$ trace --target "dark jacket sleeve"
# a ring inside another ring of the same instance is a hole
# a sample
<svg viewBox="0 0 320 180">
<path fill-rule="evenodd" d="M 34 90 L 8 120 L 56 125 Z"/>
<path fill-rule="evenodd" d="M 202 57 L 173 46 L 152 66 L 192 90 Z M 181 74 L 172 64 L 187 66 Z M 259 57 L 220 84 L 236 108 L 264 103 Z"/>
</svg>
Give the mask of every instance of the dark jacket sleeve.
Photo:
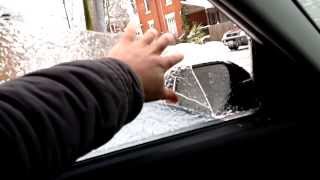
<svg viewBox="0 0 320 180">
<path fill-rule="evenodd" d="M 18 79 L 0 85 L 0 157 L 1 171 L 11 175 L 21 175 L 37 177 L 47 177 L 53 175 L 70 166 L 78 157 L 103 144 L 108 140 L 125 124 L 134 119 L 141 109 L 143 102 L 143 94 L 141 86 L 135 74 L 130 70 L 128 66 L 116 60 L 108 59 L 93 61 L 79 61 L 62 64 L 26 75 Z"/>
</svg>

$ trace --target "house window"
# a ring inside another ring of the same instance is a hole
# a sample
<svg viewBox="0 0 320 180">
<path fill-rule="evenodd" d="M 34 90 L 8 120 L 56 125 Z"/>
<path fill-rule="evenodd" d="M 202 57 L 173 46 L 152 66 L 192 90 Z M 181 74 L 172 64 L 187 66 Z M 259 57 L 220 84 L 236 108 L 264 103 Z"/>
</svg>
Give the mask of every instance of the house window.
<svg viewBox="0 0 320 180">
<path fill-rule="evenodd" d="M 172 0 L 166 0 L 166 5 L 171 5 L 172 4 Z"/>
<path fill-rule="evenodd" d="M 148 22 L 149 30 L 151 28 L 155 28 L 155 24 L 154 20 L 149 20 Z"/>
<path fill-rule="evenodd" d="M 145 10 L 146 14 L 149 14 L 151 11 L 151 7 L 150 0 L 144 0 Z"/>
<path fill-rule="evenodd" d="M 170 33 L 177 34 L 177 27 L 175 17 L 175 13 L 170 13 L 166 15 L 165 16 L 166 21 L 168 29 L 168 30 Z"/>
</svg>

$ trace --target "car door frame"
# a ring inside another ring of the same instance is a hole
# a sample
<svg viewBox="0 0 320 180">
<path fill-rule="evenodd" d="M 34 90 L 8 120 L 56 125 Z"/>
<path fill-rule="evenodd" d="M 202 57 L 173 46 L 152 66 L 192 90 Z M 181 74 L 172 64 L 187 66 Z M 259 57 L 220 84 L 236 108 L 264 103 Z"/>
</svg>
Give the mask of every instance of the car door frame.
<svg viewBox="0 0 320 180">
<path fill-rule="evenodd" d="M 215 164 L 210 164 L 210 168 L 217 168 L 227 166 L 231 162 L 240 169 L 243 161 L 250 161 L 249 166 L 254 168 L 256 163 L 260 165 L 271 163 L 273 167 L 296 165 L 294 161 L 303 159 L 308 155 L 295 156 L 304 146 L 310 146 L 314 145 L 308 132 L 312 132 L 313 122 L 304 123 L 300 118 L 309 119 L 313 114 L 303 115 L 308 109 L 301 108 L 301 112 L 296 114 L 289 112 L 297 110 L 289 104 L 290 98 L 297 97 L 297 102 L 306 103 L 310 102 L 299 96 L 295 96 L 298 91 L 306 92 L 306 88 L 300 87 L 289 91 L 296 83 L 294 78 L 307 78 L 316 81 L 318 77 L 318 66 L 314 61 L 315 56 L 310 54 L 309 49 L 306 53 L 302 47 L 295 44 L 291 36 L 283 35 L 282 29 L 278 27 L 267 27 L 274 22 L 256 11 L 261 10 L 261 6 L 257 7 L 254 0 L 233 1 L 219 0 L 212 0 L 218 8 L 226 14 L 253 38 L 253 57 L 260 60 L 254 63 L 254 77 L 257 84 L 257 88 L 262 98 L 262 106 L 260 110 L 253 114 L 222 123 L 203 127 L 150 142 L 118 151 L 77 163 L 57 179 L 92 179 L 113 175 L 126 175 L 118 173 L 130 170 L 138 171 L 142 170 L 158 171 L 160 167 L 165 173 L 178 166 L 184 169 L 183 173 L 188 174 L 202 168 L 202 173 L 210 171 L 203 171 L 208 167 L 200 162 L 215 162 Z M 314 84 L 303 82 L 303 86 L 314 88 L 307 97 L 314 97 L 313 101 L 319 100 L 319 95 L 315 92 L 320 92 Z M 273 68 L 270 59 L 280 59 L 272 75 L 264 67 Z M 298 67 L 302 69 L 303 77 L 296 76 L 291 77 L 296 71 Z M 191 162 L 195 162 L 197 166 L 192 166 L 189 172 Z M 298 18 L 303 18 L 300 10 L 293 13 L 301 13 Z M 269 156 L 261 156 L 267 152 Z M 297 62 L 300 58 L 305 61 Z M 282 72 L 284 68 L 289 68 L 284 72 Z M 252 10 L 246 10 L 249 6 Z M 310 150 L 309 155 L 313 156 Z M 305 22 L 307 27 L 309 23 Z"/>
</svg>

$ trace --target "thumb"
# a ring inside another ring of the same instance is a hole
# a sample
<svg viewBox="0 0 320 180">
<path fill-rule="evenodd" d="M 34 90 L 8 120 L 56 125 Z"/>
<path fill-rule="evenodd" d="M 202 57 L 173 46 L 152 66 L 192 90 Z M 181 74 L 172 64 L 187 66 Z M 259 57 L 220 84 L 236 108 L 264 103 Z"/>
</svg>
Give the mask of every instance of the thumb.
<svg viewBox="0 0 320 180">
<path fill-rule="evenodd" d="M 122 40 L 123 41 L 131 42 L 135 40 L 136 36 L 136 25 L 131 21 L 130 21 L 125 29 L 125 31 L 123 35 Z"/>
<path fill-rule="evenodd" d="M 164 89 L 163 98 L 164 99 L 170 102 L 171 103 L 177 103 L 178 101 L 178 97 L 173 90 L 170 89 L 165 87 Z"/>
</svg>

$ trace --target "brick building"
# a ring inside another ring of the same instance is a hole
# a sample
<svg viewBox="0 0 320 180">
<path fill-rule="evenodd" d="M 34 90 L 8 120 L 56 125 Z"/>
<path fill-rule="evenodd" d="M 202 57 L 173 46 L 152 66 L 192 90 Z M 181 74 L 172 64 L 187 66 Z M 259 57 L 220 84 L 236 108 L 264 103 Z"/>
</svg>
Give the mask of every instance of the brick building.
<svg viewBox="0 0 320 180">
<path fill-rule="evenodd" d="M 181 0 L 182 7 L 184 7 L 184 14 L 190 22 L 194 22 L 200 24 L 204 26 L 209 25 L 213 25 L 226 22 L 230 20 L 207 0 Z"/>
<path fill-rule="evenodd" d="M 138 14 L 140 19 L 141 27 L 143 31 L 144 32 L 150 28 L 152 28 L 151 27 L 156 29 L 160 32 L 169 32 L 173 33 L 177 36 L 180 36 L 183 32 L 183 23 L 181 15 L 181 5 L 180 0 L 135 0 L 136 2 L 136 6 Z"/>
<path fill-rule="evenodd" d="M 222 35 L 228 30 L 232 27 L 232 23 L 230 23 L 228 18 L 223 14 L 207 0 L 135 0 L 136 6 L 136 11 L 139 17 L 142 31 L 144 32 L 150 28 L 154 28 L 161 32 L 170 32 L 175 34 L 179 37 L 184 33 L 182 16 L 181 13 L 185 14 L 184 15 L 191 24 L 200 24 L 206 27 L 205 30 L 207 30 L 212 40 L 220 40 Z"/>
</svg>

